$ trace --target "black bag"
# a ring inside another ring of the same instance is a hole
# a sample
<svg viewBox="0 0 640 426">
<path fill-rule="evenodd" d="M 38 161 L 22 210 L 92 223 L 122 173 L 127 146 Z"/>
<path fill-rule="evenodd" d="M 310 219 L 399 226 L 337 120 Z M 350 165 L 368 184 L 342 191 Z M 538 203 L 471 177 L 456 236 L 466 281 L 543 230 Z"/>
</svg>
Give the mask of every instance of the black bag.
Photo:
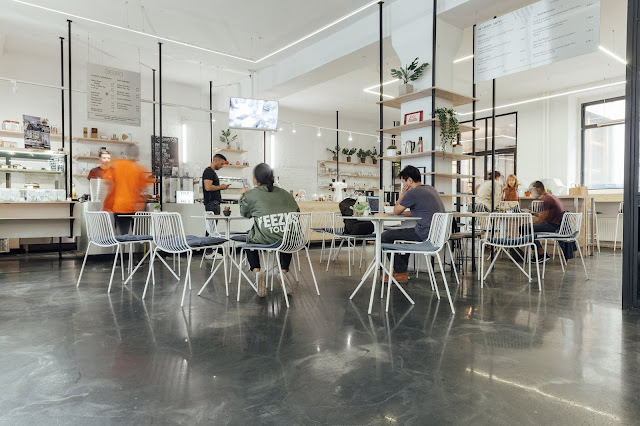
<svg viewBox="0 0 640 426">
<path fill-rule="evenodd" d="M 373 234 L 374 230 L 374 227 L 372 223 L 368 221 L 361 221 L 353 219 L 344 219 L 345 228 L 344 233 L 351 235 L 366 235 Z M 342 216 L 353 216 L 353 211 L 350 207 L 356 203 L 356 200 L 352 198 L 347 198 L 339 203 L 339 208 Z"/>
</svg>

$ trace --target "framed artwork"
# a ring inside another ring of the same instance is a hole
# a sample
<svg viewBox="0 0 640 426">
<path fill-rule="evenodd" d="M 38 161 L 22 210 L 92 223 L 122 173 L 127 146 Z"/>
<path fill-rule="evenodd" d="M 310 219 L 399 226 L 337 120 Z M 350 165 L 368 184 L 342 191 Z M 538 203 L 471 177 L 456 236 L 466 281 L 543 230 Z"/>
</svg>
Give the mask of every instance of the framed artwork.
<svg viewBox="0 0 640 426">
<path fill-rule="evenodd" d="M 423 111 L 419 111 L 410 113 L 404 115 L 404 123 L 405 125 L 422 121 L 423 119 Z"/>
</svg>

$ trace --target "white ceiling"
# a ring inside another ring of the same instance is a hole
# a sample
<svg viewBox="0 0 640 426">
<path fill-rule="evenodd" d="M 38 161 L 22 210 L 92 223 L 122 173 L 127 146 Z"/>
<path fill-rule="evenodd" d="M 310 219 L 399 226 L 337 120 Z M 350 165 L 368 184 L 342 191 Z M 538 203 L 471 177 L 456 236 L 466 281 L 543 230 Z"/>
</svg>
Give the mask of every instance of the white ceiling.
<svg viewBox="0 0 640 426">
<path fill-rule="evenodd" d="M 107 2 L 80 0 L 26 0 L 51 8 L 133 29 L 167 37 L 240 56 L 259 58 L 366 4 L 370 0 L 337 0 L 315 1 L 286 0 L 270 1 L 245 0 L 233 2 L 227 1 L 184 0 L 179 3 L 163 0 L 114 0 Z M 341 74 L 321 68 L 313 72 L 327 74 L 310 80 L 318 83 L 280 100 L 284 107 L 319 113 L 331 114 L 336 110 L 353 119 L 371 121 L 374 129 L 378 122 L 377 96 L 363 92 L 364 88 L 374 85 L 378 82 L 377 48 L 356 51 Z M 498 79 L 498 103 L 511 102 L 592 82 L 607 82 L 624 78 L 625 66 L 602 53 L 594 53 Z M 257 65 L 170 43 L 163 44 L 163 69 L 165 79 L 203 87 L 211 80 L 218 86 L 236 83 L 248 75 L 249 70 L 276 63 L 284 57 L 335 32 L 367 14 L 377 13 L 377 7 L 373 7 L 357 16 Z M 133 69 L 144 68 L 139 62 L 157 68 L 157 43 L 155 39 L 80 20 L 73 19 L 73 40 L 76 56 Z M 4 49 L 8 52 L 26 52 L 49 57 L 59 51 L 58 36 L 66 36 L 66 17 L 49 11 L 40 10 L 8 0 L 0 0 L 0 37 L 5 36 Z M 442 14 L 441 18 L 458 27 L 467 28 L 456 57 L 468 55 L 472 52 L 470 26 L 533 2 L 529 0 L 472 0 L 453 11 Z M 602 0 L 601 43 L 620 56 L 624 56 L 626 42 L 626 0 Z M 471 94 L 471 61 L 454 65 L 454 90 Z M 478 84 L 479 109 L 489 106 L 491 84 Z M 390 78 L 388 71 L 399 63 L 392 49 L 385 47 L 385 79 Z M 389 85 L 386 89 L 391 94 L 397 89 Z M 52 74 L 52 79 L 57 80 L 57 72 Z"/>
</svg>

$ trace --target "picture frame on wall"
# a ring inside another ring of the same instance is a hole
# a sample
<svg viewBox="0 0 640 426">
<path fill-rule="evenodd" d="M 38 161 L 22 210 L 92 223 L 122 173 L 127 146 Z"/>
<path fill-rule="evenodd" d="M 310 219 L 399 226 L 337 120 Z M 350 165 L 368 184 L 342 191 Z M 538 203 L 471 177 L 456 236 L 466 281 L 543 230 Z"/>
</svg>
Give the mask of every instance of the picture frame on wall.
<svg viewBox="0 0 640 426">
<path fill-rule="evenodd" d="M 404 123 L 405 125 L 409 124 L 423 121 L 423 111 L 421 110 L 422 111 L 411 112 L 413 113 L 408 113 L 404 115 Z"/>
</svg>

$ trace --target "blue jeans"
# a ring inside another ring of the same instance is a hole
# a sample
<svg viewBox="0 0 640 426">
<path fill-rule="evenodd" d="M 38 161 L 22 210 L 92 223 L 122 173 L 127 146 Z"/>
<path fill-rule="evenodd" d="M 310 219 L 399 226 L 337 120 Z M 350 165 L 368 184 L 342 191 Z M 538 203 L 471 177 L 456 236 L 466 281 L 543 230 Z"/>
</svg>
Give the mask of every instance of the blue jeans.
<svg viewBox="0 0 640 426">
<path fill-rule="evenodd" d="M 400 229 L 396 229 L 384 231 L 381 236 L 381 241 L 383 244 L 393 243 L 396 241 L 424 241 L 416 233 L 414 228 L 402 228 Z M 398 273 L 403 273 L 407 272 L 408 267 L 409 255 L 407 254 L 403 255 L 395 254 L 394 259 L 393 272 Z M 390 258 L 389 253 L 386 257 Z"/>
</svg>

